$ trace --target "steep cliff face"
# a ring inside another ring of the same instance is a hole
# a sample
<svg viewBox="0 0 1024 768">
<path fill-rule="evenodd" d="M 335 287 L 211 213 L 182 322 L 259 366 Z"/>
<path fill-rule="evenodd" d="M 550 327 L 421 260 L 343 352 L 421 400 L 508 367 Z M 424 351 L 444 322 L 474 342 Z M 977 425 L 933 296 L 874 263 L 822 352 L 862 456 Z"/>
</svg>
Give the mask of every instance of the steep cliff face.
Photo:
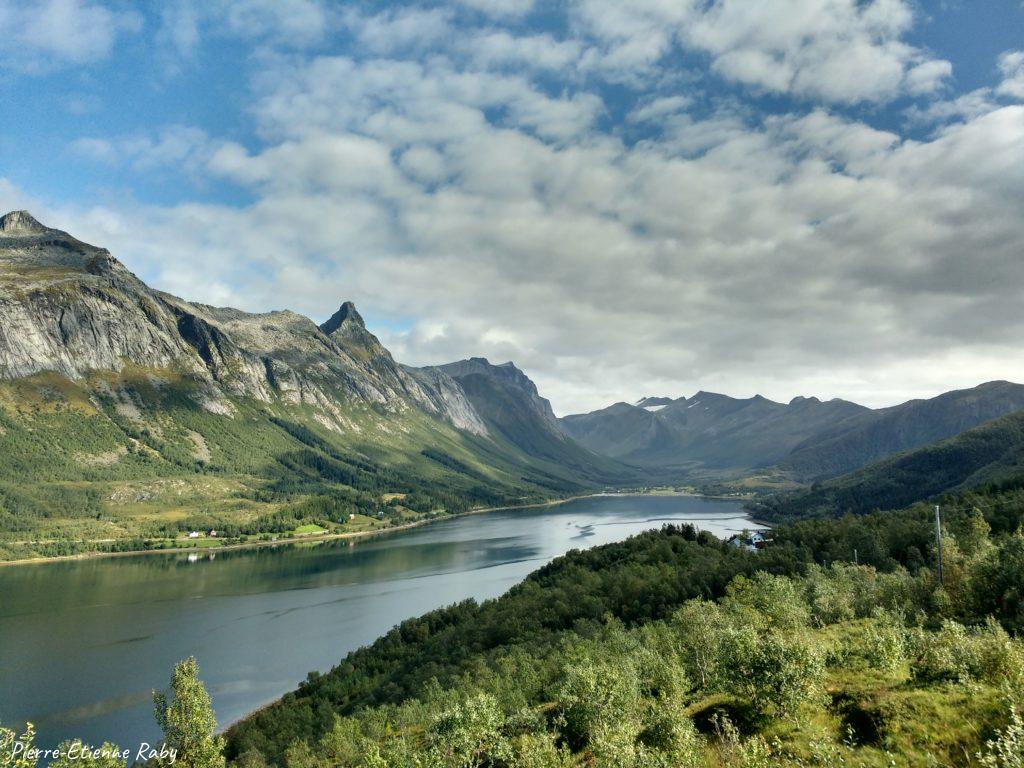
<svg viewBox="0 0 1024 768">
<path fill-rule="evenodd" d="M 475 357 L 439 366 L 438 369 L 463 384 L 485 380 L 499 386 L 504 390 L 513 394 L 514 399 L 534 417 L 537 421 L 556 433 L 560 432 L 557 421 L 549 401 L 541 396 L 534 382 L 521 370 L 511 362 L 495 365 L 484 358 Z M 479 402 L 485 402 L 480 397 Z"/>
<path fill-rule="evenodd" d="M 496 366 L 483 358 L 472 358 L 424 370 L 439 381 L 450 381 L 463 392 L 472 408 L 493 436 L 501 438 L 527 455 L 547 461 L 562 467 L 570 467 L 583 476 L 622 482 L 635 478 L 634 474 L 618 463 L 590 452 L 562 432 L 548 400 L 542 397 L 533 381 L 510 361 Z"/>
<path fill-rule="evenodd" d="M 291 311 L 253 313 L 198 304 L 150 288 L 108 253 L 17 211 L 0 218 L 0 560 L 125 546 L 125 541 L 159 547 L 192 530 L 215 528 L 246 536 L 288 533 L 310 521 L 330 530 L 371 529 L 479 507 L 491 507 L 595 489 L 634 475 L 632 471 L 578 447 L 556 429 L 550 407 L 526 376 L 512 366 L 469 365 L 478 375 L 460 378 L 437 368 L 418 369 L 400 365 L 367 327 L 350 301 L 322 325 Z"/>
<path fill-rule="evenodd" d="M 178 332 L 176 317 L 144 285 L 105 250 L 84 244 L 62 231 L 46 228 L 25 212 L 19 210 L 0 218 L 0 378 L 14 378 L 49 370 L 76 379 L 93 369 L 120 370 L 127 360 L 144 366 L 165 367 L 177 362 L 200 377 L 204 370 Z"/>
<path fill-rule="evenodd" d="M 417 376 L 400 366 L 365 326 L 354 306 L 348 301 L 322 328 L 306 317 L 286 311 L 257 314 L 196 304 L 149 288 L 106 251 L 39 223 L 25 211 L 17 211 L 0 218 L 0 378 L 12 379 L 50 370 L 72 379 L 81 379 L 91 371 L 120 371 L 128 364 L 155 369 L 172 368 L 195 379 L 200 402 L 219 412 L 229 411 L 228 396 L 252 398 L 265 403 L 278 401 L 315 407 L 328 419 L 336 418 L 341 404 L 355 401 L 395 413 L 411 407 L 444 418 L 455 426 L 480 435 L 487 430 L 456 384 L 434 375 Z"/>
</svg>

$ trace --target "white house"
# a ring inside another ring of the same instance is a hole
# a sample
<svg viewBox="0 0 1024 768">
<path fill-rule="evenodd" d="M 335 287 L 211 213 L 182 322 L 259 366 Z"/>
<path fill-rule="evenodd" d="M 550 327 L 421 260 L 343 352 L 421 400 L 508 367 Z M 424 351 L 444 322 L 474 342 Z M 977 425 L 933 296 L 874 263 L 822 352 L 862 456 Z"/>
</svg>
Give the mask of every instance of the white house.
<svg viewBox="0 0 1024 768">
<path fill-rule="evenodd" d="M 750 532 L 746 531 L 741 534 L 736 534 L 730 537 L 727 541 L 729 544 L 737 548 L 743 548 L 751 552 L 755 552 L 765 547 L 769 542 L 762 531 L 758 531 Z"/>
</svg>

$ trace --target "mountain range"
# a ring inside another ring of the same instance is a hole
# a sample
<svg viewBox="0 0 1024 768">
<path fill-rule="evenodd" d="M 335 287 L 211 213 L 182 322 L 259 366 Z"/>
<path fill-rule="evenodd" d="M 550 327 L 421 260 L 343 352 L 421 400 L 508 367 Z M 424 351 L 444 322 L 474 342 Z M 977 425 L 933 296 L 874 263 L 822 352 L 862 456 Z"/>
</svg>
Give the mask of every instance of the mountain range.
<svg viewBox="0 0 1024 768">
<path fill-rule="evenodd" d="M 586 450 L 564 435 L 533 383 L 511 363 L 497 366 L 479 358 L 426 369 L 401 365 L 367 328 L 354 305 L 347 301 L 322 325 L 291 311 L 251 313 L 190 302 L 147 286 L 107 251 L 42 224 L 25 211 L 15 211 L 0 219 L 0 533 L 21 532 L 54 540 L 174 534 L 168 525 L 273 528 L 275 516 L 306 515 L 310 504 L 326 511 L 324 519 L 343 519 L 347 511 L 372 509 L 387 500 L 386 514 L 396 517 L 542 499 L 635 480 L 637 471 Z M 307 512 L 295 509 L 305 499 Z"/>
<path fill-rule="evenodd" d="M 601 489 L 684 483 L 810 484 L 835 478 L 832 497 L 801 502 L 808 510 L 850 505 L 850 492 L 899 475 L 908 452 L 963 434 L 971 450 L 941 449 L 939 454 L 958 464 L 924 489 L 937 492 L 979 478 L 1000 476 L 1017 462 L 1000 440 L 1020 437 L 999 418 L 1024 410 L 1024 386 L 1000 381 L 883 409 L 803 396 L 783 404 L 758 396 L 746 400 L 703 391 L 689 398 L 650 397 L 560 419 L 529 377 L 511 362 L 497 365 L 479 357 L 419 369 L 396 362 L 348 300 L 322 324 L 289 310 L 253 313 L 192 302 L 149 287 L 107 251 L 42 224 L 23 210 L 0 217 L 0 558 L 76 552 L 88 547 L 163 546 L 190 529 L 216 528 L 235 536 L 276 535 L 309 525 L 367 530 L 480 507 L 527 503 Z M 979 453 L 972 429 L 981 425 L 985 450 Z M 879 494 L 853 491 L 862 500 Z"/>
<path fill-rule="evenodd" d="M 802 482 L 811 482 L 846 474 L 888 456 L 943 440 L 990 420 L 1024 409 L 1024 386 L 1000 380 L 922 400 L 914 400 L 888 408 L 872 409 L 840 399 L 826 401 L 800 396 L 785 404 L 757 396 L 745 400 L 702 391 L 689 398 L 644 398 L 634 404 L 622 402 L 594 412 L 564 417 L 559 421 L 564 431 L 589 449 L 624 462 L 648 468 L 671 468 L 692 474 L 707 476 L 743 475 L 754 471 Z"/>
</svg>

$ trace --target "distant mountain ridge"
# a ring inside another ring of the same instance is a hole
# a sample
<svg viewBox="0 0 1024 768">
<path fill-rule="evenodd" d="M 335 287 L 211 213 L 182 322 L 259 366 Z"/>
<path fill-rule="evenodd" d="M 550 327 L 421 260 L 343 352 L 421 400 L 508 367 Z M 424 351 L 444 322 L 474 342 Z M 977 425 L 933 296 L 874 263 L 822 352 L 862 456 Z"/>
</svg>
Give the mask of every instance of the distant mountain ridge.
<svg viewBox="0 0 1024 768">
<path fill-rule="evenodd" d="M 839 399 L 825 403 L 813 398 L 795 400 L 789 404 L 773 402 L 761 396 L 740 399 L 701 390 L 690 398 L 646 398 L 636 405 L 621 402 L 592 413 L 564 417 L 560 421 L 562 428 L 579 442 L 597 452 L 637 465 L 689 469 L 740 470 L 769 466 L 784 459 L 791 451 L 818 431 L 843 423 L 869 409 Z"/>
<path fill-rule="evenodd" d="M 999 380 L 925 400 L 915 400 L 896 406 L 875 410 L 840 399 L 823 401 L 813 397 L 796 397 L 784 405 L 759 396 L 743 399 L 702 391 L 689 398 L 646 397 L 634 404 L 622 402 L 591 413 L 565 416 L 558 421 L 566 433 L 595 452 L 643 467 L 673 467 L 685 472 L 735 473 L 750 470 L 770 471 L 804 482 L 837 476 L 897 453 L 946 439 L 985 422 L 1024 409 L 1024 386 Z"/>
<path fill-rule="evenodd" d="M 25 211 L 0 216 L 0 558 L 4 533 L 23 529 L 28 515 L 57 542 L 70 530 L 99 541 L 166 531 L 160 515 L 175 508 L 179 526 L 197 505 L 229 516 L 211 522 L 291 514 L 293 509 L 335 510 L 344 508 L 405 508 L 400 514 L 510 503 L 605 488 L 749 478 L 752 474 L 804 483 L 836 477 L 1024 409 L 1024 386 L 1000 381 L 875 411 L 852 402 L 799 396 L 784 404 L 758 396 L 742 399 L 705 391 L 683 398 L 651 396 L 560 419 L 529 377 L 512 363 L 493 364 L 480 356 L 423 369 L 400 364 L 366 326 L 354 304 L 346 301 L 322 324 L 291 311 L 251 312 L 196 303 L 150 288 L 107 251 L 42 224 Z"/>
</svg>

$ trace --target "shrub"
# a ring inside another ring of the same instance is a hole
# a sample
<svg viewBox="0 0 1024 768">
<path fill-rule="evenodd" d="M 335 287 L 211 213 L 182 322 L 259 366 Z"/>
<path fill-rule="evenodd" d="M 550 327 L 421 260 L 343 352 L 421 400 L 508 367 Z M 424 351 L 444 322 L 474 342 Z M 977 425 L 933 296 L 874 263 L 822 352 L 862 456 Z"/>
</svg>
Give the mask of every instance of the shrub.
<svg viewBox="0 0 1024 768">
<path fill-rule="evenodd" d="M 980 765 L 986 768 L 1024 768 L 1024 722 L 1018 712 L 1015 705 L 1010 703 L 1010 722 L 1005 728 L 997 732 L 996 736 L 987 742 L 984 752 L 979 752 L 977 756 Z"/>
<path fill-rule="evenodd" d="M 734 578 L 727 588 L 722 604 L 729 611 L 745 620 L 758 621 L 770 627 L 794 629 L 808 626 L 810 615 L 807 603 L 797 582 L 783 576 L 779 576 L 758 570 L 751 578 L 741 575 Z"/>
<path fill-rule="evenodd" d="M 870 666 L 889 672 L 897 671 L 905 662 L 907 653 L 907 631 L 898 617 L 886 611 L 878 610 L 865 633 L 864 642 L 864 657 Z"/>
<path fill-rule="evenodd" d="M 448 708 L 438 715 L 428 730 L 428 755 L 431 762 L 454 768 L 475 768 L 480 765 L 500 763 L 509 759 L 512 753 L 508 740 L 502 732 L 504 718 L 495 699 L 488 694 L 478 694 Z"/>
<path fill-rule="evenodd" d="M 1018 642 L 1013 640 L 997 622 L 990 618 L 982 628 L 969 629 L 952 620 L 945 621 L 938 632 L 917 631 L 912 635 L 915 660 L 912 669 L 915 678 L 922 680 L 949 680 L 963 682 L 974 679 L 994 683 L 1010 680 L 1019 682 L 1024 676 L 1024 651 Z"/>
<path fill-rule="evenodd" d="M 725 690 L 749 700 L 756 713 L 766 717 L 791 717 L 802 704 L 819 700 L 825 667 L 823 649 L 802 633 L 786 633 L 776 630 L 760 635 L 749 626 L 730 629 L 723 635 L 720 675 Z"/>
<path fill-rule="evenodd" d="M 718 604 L 703 600 L 692 600 L 686 602 L 672 618 L 672 626 L 677 635 L 681 657 L 691 677 L 701 689 L 707 689 L 718 676 L 719 648 L 723 633 L 729 624 Z"/>
<path fill-rule="evenodd" d="M 858 617 L 869 615 L 875 603 L 875 573 L 873 568 L 838 563 L 834 563 L 828 568 L 811 564 L 804 582 L 806 599 L 809 606 L 811 620 L 818 626 L 837 623 Z"/>
</svg>

